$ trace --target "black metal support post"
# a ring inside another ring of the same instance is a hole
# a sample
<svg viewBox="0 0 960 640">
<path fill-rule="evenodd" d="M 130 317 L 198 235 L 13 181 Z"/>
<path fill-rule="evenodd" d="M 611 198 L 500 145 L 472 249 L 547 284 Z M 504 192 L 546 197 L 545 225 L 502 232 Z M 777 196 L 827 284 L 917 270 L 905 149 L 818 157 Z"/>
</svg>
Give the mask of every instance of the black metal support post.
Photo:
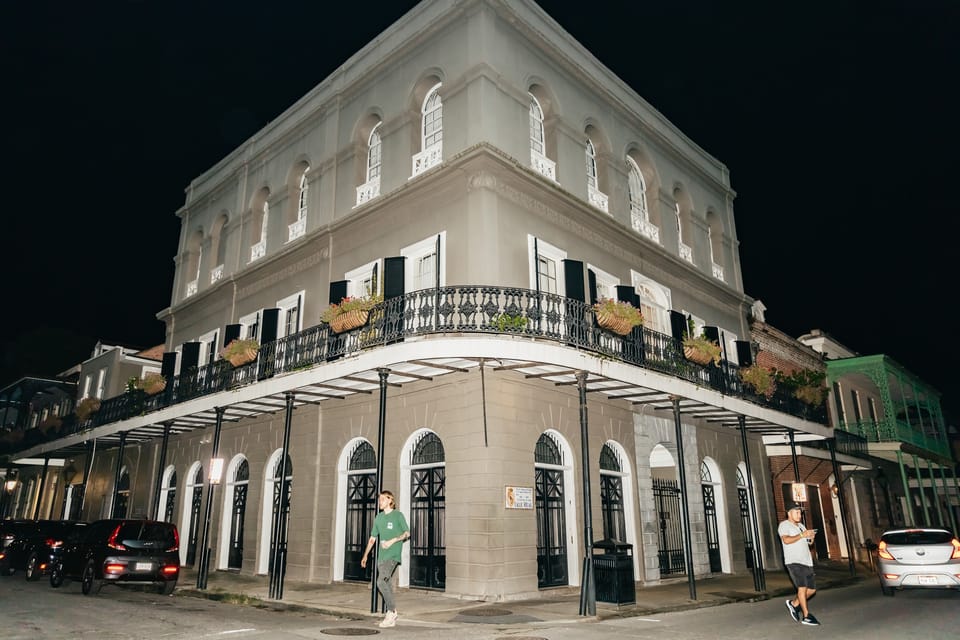
<svg viewBox="0 0 960 640">
<path fill-rule="evenodd" d="M 203 533 L 201 545 L 201 555 L 196 585 L 198 589 L 207 589 L 210 557 L 210 523 L 213 501 L 214 485 L 211 479 L 208 466 L 207 475 L 206 498 L 203 525 Z M 211 460 L 218 456 L 223 417 L 225 411 L 224 407 L 215 407 L 216 420 L 212 446 Z"/>
<path fill-rule="evenodd" d="M 115 472 L 110 507 L 110 517 L 112 518 L 115 514 L 118 495 L 118 487 L 123 464 L 123 458 L 127 433 L 121 431 L 119 446 L 117 454 L 117 461 L 115 467 Z"/>
<path fill-rule="evenodd" d="M 154 506 L 154 511 L 156 520 L 161 520 L 161 506 L 159 502 L 162 482 L 165 465 L 171 426 L 169 421 L 164 424 L 164 429 L 161 446 L 160 455 L 152 499 L 152 503 Z"/>
<path fill-rule="evenodd" d="M 752 527 L 754 558 L 754 580 L 755 590 L 759 592 L 765 591 L 765 572 L 763 564 L 763 556 L 760 543 L 759 530 L 753 481 L 746 429 L 746 423 L 744 415 L 738 415 L 738 423 L 741 434 L 741 440 L 746 472 L 745 482 L 747 487 L 748 505 Z"/>
<path fill-rule="evenodd" d="M 800 475 L 796 447 L 795 436 L 794 432 L 791 428 L 788 432 L 789 434 L 789 440 L 791 452 L 791 456 L 794 473 L 794 479 L 795 483 L 800 483 Z"/>
<path fill-rule="evenodd" d="M 689 505 L 685 467 L 681 416 L 679 404 L 680 398 L 674 395 L 672 399 L 677 445 L 677 460 L 683 516 L 684 547 L 686 568 L 691 600 L 697 600 L 692 550 L 692 538 L 690 528 L 690 518 Z"/>
<path fill-rule="evenodd" d="M 83 510 L 87 487 L 90 473 L 91 473 L 94 460 L 94 456 L 96 451 L 96 438 L 95 438 L 87 442 L 87 456 L 86 463 L 84 467 L 82 490 L 80 497 L 80 505 L 78 509 L 79 519 L 83 520 Z"/>
<path fill-rule="evenodd" d="M 44 491 L 46 482 L 46 478 L 49 467 L 49 456 L 45 456 L 38 489 L 37 494 L 37 498 L 33 516 L 33 520 L 38 520 L 40 514 L 41 504 L 43 500 Z"/>
<path fill-rule="evenodd" d="M 827 440 L 833 472 L 837 489 L 837 494 L 840 510 L 841 522 L 844 532 L 845 543 L 848 551 L 848 556 L 849 568 L 851 576 L 856 575 L 856 571 L 854 557 L 854 548 L 851 544 L 851 537 L 847 519 L 847 514 L 846 503 L 842 486 L 842 479 L 840 473 L 840 469 L 836 457 L 836 437 Z"/>
<path fill-rule="evenodd" d="M 583 501 L 584 547 L 585 551 L 584 556 L 581 585 L 579 616 L 596 615 L 596 594 L 594 580 L 592 547 L 593 543 L 591 493 L 590 476 L 590 465 L 586 392 L 587 371 L 579 371 L 575 374 L 579 395 L 579 416 L 581 436 L 581 468 Z"/>
<path fill-rule="evenodd" d="M 386 415 L 387 385 L 390 370 L 386 368 L 378 368 L 380 397 L 379 398 L 378 435 L 377 454 L 377 473 L 376 480 L 378 498 L 383 489 L 384 448 Z M 371 573 L 371 591 L 370 612 L 375 614 L 380 607 L 379 600 L 379 594 L 376 584 L 378 578 L 377 563 L 378 549 L 374 546 L 372 557 L 368 558 L 368 562 L 372 562 Z"/>
<path fill-rule="evenodd" d="M 285 392 L 286 404 L 285 421 L 280 470 L 280 498 L 277 512 L 274 517 L 275 545 L 272 551 L 273 555 L 272 569 L 270 574 L 269 597 L 279 600 L 283 598 L 287 552 L 287 512 L 289 508 L 289 499 L 287 487 L 287 462 L 290 443 L 290 435 L 295 396 L 293 392 Z"/>
</svg>

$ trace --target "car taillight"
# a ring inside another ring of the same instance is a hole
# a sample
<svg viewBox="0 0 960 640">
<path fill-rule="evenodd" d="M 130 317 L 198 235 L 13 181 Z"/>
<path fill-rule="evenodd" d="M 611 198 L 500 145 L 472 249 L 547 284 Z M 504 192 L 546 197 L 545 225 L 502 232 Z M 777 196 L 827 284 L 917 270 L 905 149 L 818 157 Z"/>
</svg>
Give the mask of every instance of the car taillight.
<svg viewBox="0 0 960 640">
<path fill-rule="evenodd" d="M 179 570 L 179 566 L 175 565 L 166 565 L 162 567 L 161 571 L 163 575 L 172 575 L 177 574 Z"/>
<path fill-rule="evenodd" d="M 63 540 L 58 540 L 50 538 L 45 541 L 46 545 L 52 549 L 58 548 L 63 545 Z"/>
<path fill-rule="evenodd" d="M 165 551 L 169 552 L 177 552 L 179 549 L 179 535 L 178 531 L 175 527 L 173 531 L 174 537 L 174 544 Z"/>
<path fill-rule="evenodd" d="M 116 540 L 122 525 L 118 525 L 114 530 L 109 537 L 107 542 L 107 546 L 113 549 L 124 551 L 127 550 L 126 546 Z"/>
<path fill-rule="evenodd" d="M 0 560 L 2 560 L 5 556 L 6 555 L 5 552 L 1 551 L 0 552 Z"/>
<path fill-rule="evenodd" d="M 878 548 L 878 554 L 880 558 L 891 560 L 896 559 L 890 553 L 887 549 L 887 543 L 884 541 L 880 541 Z"/>
<path fill-rule="evenodd" d="M 112 574 L 117 573 L 121 573 L 125 571 L 127 565 L 120 563 L 110 563 L 106 565 L 103 572 Z"/>
<path fill-rule="evenodd" d="M 953 551 L 950 559 L 960 559 L 960 540 L 955 538 L 950 541 L 953 546 Z"/>
</svg>

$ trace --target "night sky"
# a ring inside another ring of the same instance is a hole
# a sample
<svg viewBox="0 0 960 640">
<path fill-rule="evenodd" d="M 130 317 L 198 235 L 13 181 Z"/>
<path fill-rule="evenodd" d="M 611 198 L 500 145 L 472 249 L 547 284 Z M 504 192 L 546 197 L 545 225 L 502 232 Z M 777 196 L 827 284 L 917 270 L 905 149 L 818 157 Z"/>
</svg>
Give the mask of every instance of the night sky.
<svg viewBox="0 0 960 640">
<path fill-rule="evenodd" d="M 796 337 L 818 327 L 861 354 L 885 353 L 942 391 L 949 420 L 956 424 L 959 350 L 949 291 L 956 291 L 957 174 L 959 162 L 960 4 L 953 0 L 855 3 L 838 0 L 808 3 L 732 2 L 545 2 L 540 5 L 600 60 L 689 137 L 729 167 L 746 293 L 765 302 L 768 323 Z M 350 3 L 251 2 L 145 1 L 86 2 L 4 2 L 0 12 L 0 67 L 3 71 L 4 175 L 2 266 L 4 278 L 0 363 L 0 387 L 26 374 L 52 375 L 87 357 L 96 340 L 145 347 L 163 343 L 164 332 L 155 314 L 169 305 L 179 230 L 177 216 L 187 184 L 272 120 L 416 3 L 409 1 Z"/>
</svg>

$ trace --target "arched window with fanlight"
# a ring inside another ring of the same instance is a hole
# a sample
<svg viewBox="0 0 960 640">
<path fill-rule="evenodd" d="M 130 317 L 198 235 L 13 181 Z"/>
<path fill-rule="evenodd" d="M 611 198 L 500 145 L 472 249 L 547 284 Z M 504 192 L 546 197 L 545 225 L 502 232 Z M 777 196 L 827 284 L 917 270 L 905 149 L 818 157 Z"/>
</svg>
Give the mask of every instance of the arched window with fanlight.
<svg viewBox="0 0 960 640">
<path fill-rule="evenodd" d="M 343 580 L 370 582 L 372 564 L 364 568 L 360 563 L 378 509 L 376 473 L 377 462 L 375 450 L 367 440 L 358 441 L 350 454 L 346 474 L 346 507 L 344 563 Z"/>
<path fill-rule="evenodd" d="M 445 452 L 442 441 L 433 431 L 424 431 L 414 446 L 410 458 L 411 485 L 410 500 L 410 586 L 438 589 L 445 589 L 446 554 L 445 539 Z"/>
<path fill-rule="evenodd" d="M 413 157 L 412 176 L 415 176 L 439 164 L 442 160 L 442 141 L 443 137 L 442 114 L 442 100 L 439 92 L 441 84 L 437 83 L 426 94 L 421 109 L 421 151 Z"/>
<path fill-rule="evenodd" d="M 529 94 L 530 101 L 529 106 L 529 134 L 531 158 L 531 166 L 535 171 L 552 180 L 556 181 L 556 172 L 555 163 L 546 156 L 546 140 L 544 124 L 544 113 L 539 101 L 533 94 Z"/>
<path fill-rule="evenodd" d="M 381 168 L 381 126 L 382 122 L 378 121 L 371 129 L 367 139 L 365 171 L 365 182 L 356 189 L 357 196 L 356 201 L 357 206 L 379 196 L 380 192 Z"/>
</svg>

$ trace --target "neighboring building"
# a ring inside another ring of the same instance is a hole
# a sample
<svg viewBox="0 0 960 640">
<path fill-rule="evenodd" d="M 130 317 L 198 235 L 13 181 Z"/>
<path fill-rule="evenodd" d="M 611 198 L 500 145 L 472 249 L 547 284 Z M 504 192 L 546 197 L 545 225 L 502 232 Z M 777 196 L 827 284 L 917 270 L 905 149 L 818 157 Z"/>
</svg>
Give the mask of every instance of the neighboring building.
<svg viewBox="0 0 960 640">
<path fill-rule="evenodd" d="M 181 528 L 183 564 L 197 563 L 202 500 L 210 493 L 210 458 L 226 460 L 222 485 L 213 491 L 212 568 L 267 575 L 282 560 L 290 577 L 321 582 L 370 579 L 358 562 L 376 506 L 377 485 L 394 490 L 413 531 L 398 578 L 403 587 L 435 589 L 466 598 L 517 598 L 554 586 L 579 585 L 587 535 L 630 543 L 636 579 L 644 585 L 687 574 L 748 571 L 760 550 L 766 567 L 778 565 L 777 508 L 762 436 L 791 433 L 823 439 L 832 435 L 825 416 L 790 400 L 774 403 L 744 394 L 736 372 L 748 326 L 728 171 L 647 104 L 530 0 L 442 0 L 421 3 L 243 145 L 190 183 L 180 216 L 182 227 L 171 306 L 158 314 L 167 327 L 163 372 L 171 382 L 151 399 L 122 393 L 122 376 L 104 379 L 104 404 L 88 426 L 21 455 L 65 457 L 89 472 L 82 515 L 145 514 L 172 520 Z M 385 297 L 364 327 L 337 335 L 319 319 L 329 303 L 369 294 Z M 646 325 L 623 336 L 601 329 L 589 304 L 604 297 L 628 301 L 642 309 Z M 721 366 L 699 366 L 685 360 L 680 342 L 690 323 L 723 343 Z M 255 338 L 260 344 L 257 362 L 234 368 L 217 353 L 234 338 Z M 99 381 L 99 361 L 90 361 L 80 375 Z M 584 528 L 584 495 L 588 490 L 592 505 Z"/>
<path fill-rule="evenodd" d="M 837 434 L 846 433 L 865 439 L 867 451 L 873 462 L 872 469 L 855 472 L 850 482 L 854 489 L 851 527 L 855 528 L 855 540 L 876 542 L 885 529 L 901 526 L 942 526 L 956 531 L 960 522 L 960 498 L 956 473 L 956 462 L 944 419 L 938 391 L 888 356 L 882 354 L 862 356 L 851 351 L 823 331 L 814 330 L 798 339 L 819 352 L 827 354 L 827 380 L 833 391 L 830 404 L 831 419 Z"/>
</svg>

